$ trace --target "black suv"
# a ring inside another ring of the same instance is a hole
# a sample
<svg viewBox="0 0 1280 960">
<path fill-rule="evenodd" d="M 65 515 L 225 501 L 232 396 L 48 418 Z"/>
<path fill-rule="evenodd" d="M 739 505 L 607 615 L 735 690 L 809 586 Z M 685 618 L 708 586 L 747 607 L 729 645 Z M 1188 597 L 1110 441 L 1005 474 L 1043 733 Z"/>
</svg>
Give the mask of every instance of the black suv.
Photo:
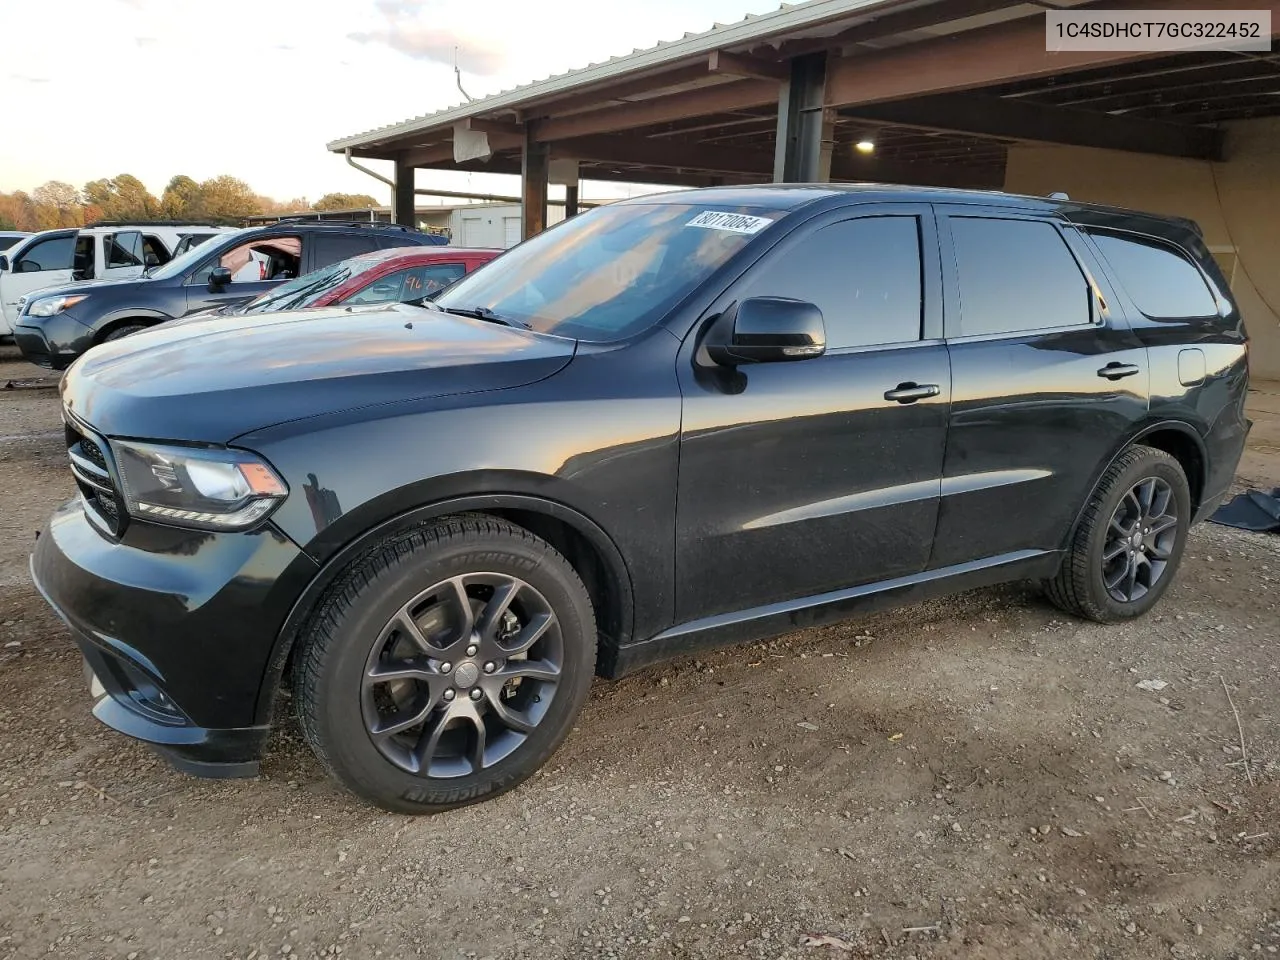
<svg viewBox="0 0 1280 960">
<path fill-rule="evenodd" d="M 383 248 L 447 242 L 444 238 L 393 225 L 346 222 L 287 221 L 215 236 L 136 279 L 113 281 L 82 282 L 39 290 L 28 296 L 14 327 L 13 335 L 25 359 L 41 366 L 63 369 L 95 344 L 118 339 L 159 323 L 205 308 L 249 301 L 283 281 L 356 255 Z"/>
<path fill-rule="evenodd" d="M 895 602 L 1019 578 L 1043 579 L 1052 602 L 1082 617 L 1112 622 L 1146 613 L 1173 580 L 1189 530 L 1227 491 L 1246 437 L 1247 342 L 1238 309 L 1194 224 L 1059 200 L 909 188 L 810 186 L 685 191 L 600 207 L 539 235 L 446 290 L 433 304 L 372 309 L 354 326 L 343 311 L 191 321 L 97 348 L 69 369 L 62 386 L 68 453 L 81 496 L 59 509 L 35 547 L 33 576 L 84 652 L 100 720 L 159 747 L 184 769 L 217 776 L 255 773 L 282 677 L 289 677 L 303 730 L 324 765 L 354 791 L 393 811 L 426 812 L 478 800 L 516 785 L 545 762 L 570 729 L 596 672 L 615 677 L 661 658 L 806 627 Z"/>
</svg>

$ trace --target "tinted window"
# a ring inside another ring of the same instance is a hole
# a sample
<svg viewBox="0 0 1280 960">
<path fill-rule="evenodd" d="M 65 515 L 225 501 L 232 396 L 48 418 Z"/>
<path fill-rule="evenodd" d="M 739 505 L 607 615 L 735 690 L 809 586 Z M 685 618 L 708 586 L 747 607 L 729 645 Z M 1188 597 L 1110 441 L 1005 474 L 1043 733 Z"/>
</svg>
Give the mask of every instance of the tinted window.
<svg viewBox="0 0 1280 960">
<path fill-rule="evenodd" d="M 136 232 L 124 232 L 104 237 L 106 268 L 136 267 L 143 266 L 141 234 Z"/>
<path fill-rule="evenodd" d="M 15 266 L 18 271 L 55 270 L 68 270 L 72 268 L 75 240 L 74 234 L 40 241 L 32 245 L 19 259 Z"/>
<path fill-rule="evenodd" d="M 75 279 L 89 279 L 94 277 L 96 273 L 96 238 L 92 235 L 79 235 L 76 237 L 73 261 L 73 275 Z"/>
<path fill-rule="evenodd" d="M 1142 313 L 1152 318 L 1203 317 L 1217 315 L 1217 302 L 1200 273 L 1181 253 L 1161 243 L 1140 237 L 1093 233 L 1094 238 L 1105 258 L 1115 271 L 1122 286 Z"/>
<path fill-rule="evenodd" d="M 958 332 L 951 332 L 953 336 L 991 335 L 1086 324 L 1091 321 L 1090 293 L 1086 279 L 1055 225 L 1040 221 L 952 217 L 950 223 L 957 265 L 961 313 Z"/>
<path fill-rule="evenodd" d="M 315 263 L 317 267 L 326 266 L 332 263 L 376 250 L 377 246 L 376 238 L 368 235 L 330 234 L 319 232 L 313 238 Z"/>
<path fill-rule="evenodd" d="M 0 251 L 4 251 L 8 249 L 24 237 L 0 234 Z"/>
<path fill-rule="evenodd" d="M 823 227 L 769 263 L 749 279 L 743 297 L 767 296 L 792 298 L 812 302 L 822 311 L 829 349 L 904 342 L 920 339 L 923 302 L 919 226 L 917 217 L 891 216 L 854 219 Z"/>
</svg>

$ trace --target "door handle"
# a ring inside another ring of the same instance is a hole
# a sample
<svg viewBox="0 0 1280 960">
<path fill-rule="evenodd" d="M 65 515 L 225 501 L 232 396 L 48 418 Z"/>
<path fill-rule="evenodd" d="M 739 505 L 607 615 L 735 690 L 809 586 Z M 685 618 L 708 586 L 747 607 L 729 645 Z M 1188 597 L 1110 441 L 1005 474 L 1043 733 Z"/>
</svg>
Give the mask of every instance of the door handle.
<svg viewBox="0 0 1280 960">
<path fill-rule="evenodd" d="M 918 400 L 938 396 L 941 388 L 936 384 L 918 384 L 914 382 L 905 382 L 900 384 L 895 388 L 884 393 L 884 399 L 904 404 L 912 403 Z"/>
<path fill-rule="evenodd" d="M 1097 371 L 1097 376 L 1112 380 L 1117 380 L 1138 374 L 1141 370 L 1137 365 L 1117 362 L 1111 362 Z"/>
</svg>

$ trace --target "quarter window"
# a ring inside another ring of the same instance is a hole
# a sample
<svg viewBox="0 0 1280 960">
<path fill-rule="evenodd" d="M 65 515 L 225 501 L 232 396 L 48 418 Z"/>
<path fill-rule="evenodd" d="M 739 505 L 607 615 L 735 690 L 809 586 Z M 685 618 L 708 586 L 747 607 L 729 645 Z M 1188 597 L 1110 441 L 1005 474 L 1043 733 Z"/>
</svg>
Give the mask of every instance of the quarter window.
<svg viewBox="0 0 1280 960">
<path fill-rule="evenodd" d="M 315 267 L 321 267 L 378 249 L 376 237 L 366 235 L 330 234 L 321 232 L 316 234 L 313 241 L 314 247 Z"/>
<path fill-rule="evenodd" d="M 1092 318 L 1089 284 L 1061 234 L 1053 224 L 1044 221 L 962 217 L 954 217 L 949 220 L 957 267 L 960 313 L 957 336 L 996 335 L 1088 324 Z"/>
<path fill-rule="evenodd" d="M 887 216 L 852 219 L 821 228 L 761 268 L 759 274 L 749 279 L 743 297 L 785 297 L 812 302 L 822 311 L 829 349 L 908 342 L 920 339 L 923 301 L 919 220 L 913 216 Z"/>
<path fill-rule="evenodd" d="M 1092 236 L 1123 287 L 1140 311 L 1150 318 L 1181 318 L 1214 316 L 1217 312 L 1217 301 L 1198 269 L 1179 252 L 1160 242 L 1130 235 L 1123 236 L 1093 231 Z"/>
</svg>

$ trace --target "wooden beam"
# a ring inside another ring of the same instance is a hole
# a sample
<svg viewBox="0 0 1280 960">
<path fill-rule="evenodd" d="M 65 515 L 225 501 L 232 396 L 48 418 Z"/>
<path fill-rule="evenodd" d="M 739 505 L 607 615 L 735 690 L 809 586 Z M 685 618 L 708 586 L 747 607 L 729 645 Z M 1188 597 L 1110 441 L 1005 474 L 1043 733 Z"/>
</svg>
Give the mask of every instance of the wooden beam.
<svg viewBox="0 0 1280 960">
<path fill-rule="evenodd" d="M 452 161 L 454 154 L 453 142 L 449 142 L 404 151 L 398 155 L 398 161 L 411 166 L 429 167 L 441 162 Z M 500 133 L 489 133 L 488 137 L 490 149 L 495 153 L 500 151 L 516 149 L 523 145 L 524 136 Z"/>
<path fill-rule="evenodd" d="M 767 79 L 780 82 L 788 79 L 790 74 L 787 63 L 773 62 L 753 56 L 732 54 L 722 51 L 712 51 L 708 58 L 708 71 L 713 74 L 745 78 Z"/>
<path fill-rule="evenodd" d="M 527 239 L 543 231 L 547 225 L 549 150 L 547 144 L 536 142 L 527 132 L 522 148 L 521 166 L 522 182 L 522 230 L 521 239 Z"/>
<path fill-rule="evenodd" d="M 1125 117 L 984 95 L 962 93 L 928 96 L 909 100 L 861 106 L 843 113 L 865 120 L 959 133 L 1210 160 L 1221 160 L 1222 134 L 1214 130 L 1133 117 Z"/>
<path fill-rule="evenodd" d="M 695 142 L 654 141 L 643 137 L 599 135 L 558 141 L 552 145 L 552 156 L 558 158 L 589 160 L 598 162 L 632 164 L 673 169 L 718 172 L 750 172 L 769 173 L 773 155 L 767 150 L 754 151 L 702 145 Z"/>
<path fill-rule="evenodd" d="M 704 88 L 563 117 L 554 117 L 536 122 L 532 129 L 537 140 L 545 142 L 599 134 L 665 123 L 677 120 L 771 104 L 777 101 L 779 85 L 775 81 L 751 79 L 718 84 Z"/>
<path fill-rule="evenodd" d="M 1047 51 L 1044 17 L 1034 16 L 999 25 L 833 61 L 829 66 L 827 81 L 827 105 L 846 106 L 883 102 L 936 93 L 963 90 L 1168 55 L 1168 51 Z M 1142 11 L 1203 9 L 1207 0 L 1123 0 L 1123 8 Z M 1280 22 L 1280 0 L 1268 0 L 1261 6 L 1272 9 L 1273 23 Z"/>
</svg>

